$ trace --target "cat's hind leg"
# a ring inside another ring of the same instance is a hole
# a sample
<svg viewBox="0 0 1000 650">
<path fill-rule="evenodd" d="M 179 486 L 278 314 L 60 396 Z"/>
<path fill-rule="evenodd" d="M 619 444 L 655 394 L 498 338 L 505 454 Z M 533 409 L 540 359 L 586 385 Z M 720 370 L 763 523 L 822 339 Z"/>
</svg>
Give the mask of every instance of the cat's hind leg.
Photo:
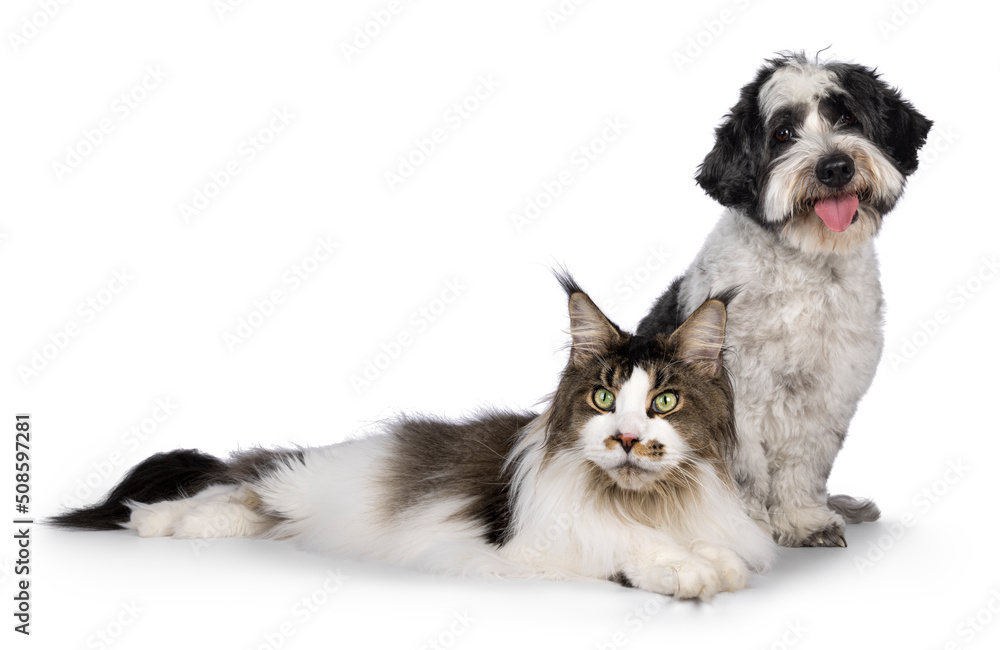
<svg viewBox="0 0 1000 650">
<path fill-rule="evenodd" d="M 126 502 L 126 506 L 132 510 L 129 520 L 122 524 L 122 527 L 136 530 L 140 537 L 155 537 L 172 536 L 175 525 L 181 516 L 191 508 L 186 499 L 172 501 L 163 501 L 150 504 L 145 504 L 133 502 Z"/>
<path fill-rule="evenodd" d="M 124 527 L 135 529 L 141 537 L 170 536 L 181 538 L 250 537 L 264 533 L 270 526 L 267 518 L 255 511 L 254 506 L 258 498 L 248 486 L 230 485 L 213 485 L 188 498 L 145 504 L 130 502 L 126 504 L 131 510 L 131 517 Z"/>
</svg>

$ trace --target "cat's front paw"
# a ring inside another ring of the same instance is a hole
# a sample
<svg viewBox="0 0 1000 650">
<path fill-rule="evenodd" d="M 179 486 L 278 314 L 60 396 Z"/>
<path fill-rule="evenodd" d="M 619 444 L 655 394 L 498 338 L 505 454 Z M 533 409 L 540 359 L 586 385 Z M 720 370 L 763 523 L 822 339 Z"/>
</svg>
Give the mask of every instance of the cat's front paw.
<svg viewBox="0 0 1000 650">
<path fill-rule="evenodd" d="M 733 592 L 745 589 L 750 576 L 750 572 L 741 558 L 729 548 L 704 542 L 696 542 L 690 549 L 712 563 L 722 578 L 723 590 Z"/>
<path fill-rule="evenodd" d="M 771 524 L 775 540 L 780 545 L 788 547 L 846 547 L 845 530 L 845 522 L 841 516 L 823 506 L 816 506 L 806 508 L 788 509 L 771 513 Z"/>
<path fill-rule="evenodd" d="M 629 577 L 633 585 L 641 589 L 682 599 L 695 599 L 708 600 L 717 593 L 726 589 L 726 581 L 714 565 L 704 557 L 692 556 L 688 559 L 660 564 L 655 564 L 644 570 L 641 575 Z"/>
</svg>

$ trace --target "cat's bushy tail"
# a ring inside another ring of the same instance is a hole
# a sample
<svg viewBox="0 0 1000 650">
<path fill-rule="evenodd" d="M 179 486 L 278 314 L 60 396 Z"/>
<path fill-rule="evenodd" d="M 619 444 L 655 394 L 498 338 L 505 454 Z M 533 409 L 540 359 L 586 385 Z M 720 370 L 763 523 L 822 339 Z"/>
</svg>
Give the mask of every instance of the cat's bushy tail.
<svg viewBox="0 0 1000 650">
<path fill-rule="evenodd" d="M 858 499 L 845 495 L 833 495 L 828 498 L 828 507 L 841 515 L 847 524 L 854 524 L 868 522 L 873 522 L 879 519 L 881 515 L 880 509 L 872 500 L 866 499 Z"/>
<path fill-rule="evenodd" d="M 131 512 L 127 502 L 148 503 L 179 499 L 196 493 L 212 483 L 226 482 L 228 466 L 226 462 L 197 450 L 189 449 L 155 454 L 132 468 L 101 503 L 65 512 L 47 520 L 48 524 L 66 528 L 88 530 L 113 530 L 121 528 L 128 522 Z"/>
</svg>

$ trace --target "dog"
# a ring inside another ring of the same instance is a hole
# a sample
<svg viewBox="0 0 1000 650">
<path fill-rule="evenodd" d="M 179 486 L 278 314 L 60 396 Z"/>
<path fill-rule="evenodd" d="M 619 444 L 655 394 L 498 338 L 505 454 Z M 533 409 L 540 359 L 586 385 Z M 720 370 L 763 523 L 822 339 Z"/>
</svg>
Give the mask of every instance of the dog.
<svg viewBox="0 0 1000 650">
<path fill-rule="evenodd" d="M 734 385 L 739 446 L 733 469 L 750 514 L 783 546 L 846 546 L 844 524 L 877 520 L 881 513 L 872 501 L 829 495 L 825 484 L 859 402 L 871 384 L 883 349 L 883 301 L 873 240 L 903 192 L 907 177 L 917 169 L 918 154 L 933 124 L 872 69 L 852 63 L 810 60 L 798 52 L 767 60 L 716 131 L 716 143 L 699 168 L 695 181 L 727 210 L 691 265 L 661 296 L 637 329 L 641 336 L 673 331 L 709 296 L 737 287 L 739 292 L 730 302 L 727 359 Z"/>
</svg>

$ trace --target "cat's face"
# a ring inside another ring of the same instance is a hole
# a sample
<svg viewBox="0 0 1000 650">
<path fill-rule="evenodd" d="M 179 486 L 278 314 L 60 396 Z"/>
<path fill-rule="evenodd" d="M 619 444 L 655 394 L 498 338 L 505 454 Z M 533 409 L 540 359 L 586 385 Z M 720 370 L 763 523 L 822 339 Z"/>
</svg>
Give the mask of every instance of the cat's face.
<svg viewBox="0 0 1000 650">
<path fill-rule="evenodd" d="M 697 481 L 691 469 L 695 463 L 706 462 L 715 465 L 723 463 L 732 440 L 732 395 L 722 369 L 722 349 L 726 313 L 722 301 L 708 301 L 671 336 L 639 340 L 616 328 L 581 291 L 570 296 L 571 329 L 573 337 L 570 359 L 553 402 L 550 447 L 554 453 L 579 454 L 619 487 L 628 490 L 640 490 L 668 483 L 683 486 Z"/>
</svg>

